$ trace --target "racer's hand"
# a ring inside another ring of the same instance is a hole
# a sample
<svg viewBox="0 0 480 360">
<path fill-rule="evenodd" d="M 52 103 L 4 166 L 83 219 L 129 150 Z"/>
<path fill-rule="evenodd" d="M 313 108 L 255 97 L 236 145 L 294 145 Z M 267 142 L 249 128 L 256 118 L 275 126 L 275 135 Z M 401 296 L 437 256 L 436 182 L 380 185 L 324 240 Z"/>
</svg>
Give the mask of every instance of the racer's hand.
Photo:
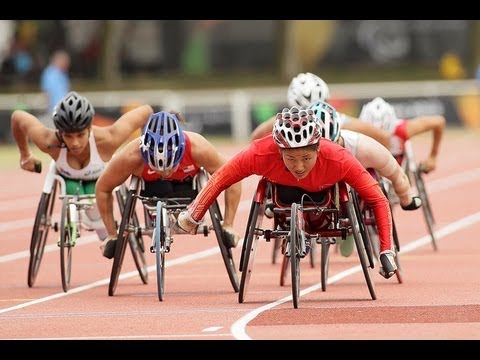
<svg viewBox="0 0 480 360">
<path fill-rule="evenodd" d="M 420 171 L 427 174 L 432 171 L 435 170 L 436 166 L 436 158 L 432 157 L 430 157 L 428 158 L 419 164 L 419 167 Z"/>
<path fill-rule="evenodd" d="M 27 158 L 20 158 L 20 166 L 22 169 L 27 171 L 40 173 L 41 172 L 42 166 L 41 161 L 32 154 Z"/>
<path fill-rule="evenodd" d="M 222 227 L 225 232 L 226 237 L 227 237 L 231 247 L 236 247 L 240 239 L 240 236 L 236 230 L 231 226 L 223 226 L 222 224 Z"/>
<path fill-rule="evenodd" d="M 178 234 L 196 234 L 198 229 L 199 223 L 192 219 L 187 210 L 180 212 L 177 218 L 177 221 L 173 224 L 172 228 L 172 232 Z"/>
</svg>

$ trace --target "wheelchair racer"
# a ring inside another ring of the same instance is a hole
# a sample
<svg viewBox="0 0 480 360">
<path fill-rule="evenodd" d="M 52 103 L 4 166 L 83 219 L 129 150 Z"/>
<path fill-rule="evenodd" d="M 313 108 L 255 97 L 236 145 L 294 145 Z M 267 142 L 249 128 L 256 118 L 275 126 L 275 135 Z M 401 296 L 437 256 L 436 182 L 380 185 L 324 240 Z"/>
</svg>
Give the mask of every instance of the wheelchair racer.
<svg viewBox="0 0 480 360">
<path fill-rule="evenodd" d="M 273 129 L 272 136 L 267 136 L 251 143 L 249 147 L 240 152 L 214 173 L 192 203 L 179 214 L 174 230 L 180 233 L 196 233 L 199 221 L 222 190 L 253 174 L 266 177 L 269 181 L 282 185 L 299 187 L 309 192 L 317 192 L 328 188 L 341 181 L 351 185 L 373 209 L 379 231 L 381 264 L 380 273 L 383 277 L 388 278 L 395 274 L 397 268 L 394 260 L 395 254 L 392 247 L 392 219 L 388 200 L 384 195 L 378 184 L 352 153 L 334 142 L 321 137 L 323 123 L 316 120 L 313 110 L 294 106 L 277 114 Z M 330 116 L 327 110 L 323 109 L 315 116 Z"/>
<path fill-rule="evenodd" d="M 11 123 L 12 133 L 20 153 L 20 165 L 23 170 L 41 172 L 41 163 L 30 150 L 29 141 L 33 142 L 41 151 L 49 155 L 55 162 L 57 173 L 65 179 L 66 187 L 66 194 L 95 194 L 95 183 L 114 153 L 128 138 L 136 129 L 140 128 L 145 124 L 145 120 L 153 111 L 149 105 L 142 105 L 126 113 L 110 126 L 101 127 L 92 124 L 94 116 L 94 109 L 88 99 L 72 91 L 65 96 L 55 107 L 52 115 L 55 129 L 48 128 L 33 115 L 23 110 L 15 110 L 11 116 Z M 96 205 L 85 211 L 84 224 L 87 228 L 95 229 L 100 240 L 104 240 L 107 234 Z"/>
<path fill-rule="evenodd" d="M 163 111 L 150 115 L 140 137 L 133 140 L 120 150 L 110 162 L 98 180 L 96 186 L 96 199 L 101 216 L 108 232 L 108 239 L 102 247 L 102 255 L 110 259 L 114 257 L 117 240 L 117 231 L 115 225 L 113 213 L 113 199 L 112 192 L 115 187 L 122 184 L 132 175 L 143 178 L 146 188 L 140 193 L 144 196 L 150 196 L 165 197 L 179 194 L 192 193 L 193 179 L 202 166 L 208 173 L 213 174 L 225 163 L 224 159 L 210 142 L 204 137 L 198 133 L 182 130 L 179 119 L 183 120 L 179 113 L 171 113 Z M 226 233 L 229 243 L 225 245 L 230 248 L 236 246 L 239 240 L 239 236 L 234 229 L 233 225 L 241 194 L 241 182 L 229 186 L 225 191 L 225 214 L 222 226 Z"/>
</svg>

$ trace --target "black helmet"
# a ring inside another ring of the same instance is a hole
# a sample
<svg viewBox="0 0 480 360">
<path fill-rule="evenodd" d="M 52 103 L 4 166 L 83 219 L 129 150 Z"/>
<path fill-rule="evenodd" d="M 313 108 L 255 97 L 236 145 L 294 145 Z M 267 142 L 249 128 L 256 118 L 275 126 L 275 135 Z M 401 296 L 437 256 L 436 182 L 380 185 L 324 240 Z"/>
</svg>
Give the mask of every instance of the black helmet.
<svg viewBox="0 0 480 360">
<path fill-rule="evenodd" d="M 79 132 L 89 127 L 92 122 L 94 114 L 94 109 L 90 102 L 84 97 L 73 91 L 67 94 L 62 100 L 58 102 L 53 111 L 53 121 L 56 128 L 62 132 L 68 133 Z"/>
</svg>

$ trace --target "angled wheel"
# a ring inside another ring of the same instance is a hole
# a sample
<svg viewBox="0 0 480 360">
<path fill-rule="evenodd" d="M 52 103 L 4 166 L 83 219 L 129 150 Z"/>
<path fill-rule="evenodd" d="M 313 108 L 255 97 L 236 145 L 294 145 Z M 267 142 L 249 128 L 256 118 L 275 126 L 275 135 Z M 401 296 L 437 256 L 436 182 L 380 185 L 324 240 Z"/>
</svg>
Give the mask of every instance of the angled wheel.
<svg viewBox="0 0 480 360">
<path fill-rule="evenodd" d="M 235 292 L 239 292 L 239 283 L 232 252 L 231 248 L 226 246 L 226 236 L 225 232 L 222 227 L 222 220 L 223 220 L 218 202 L 215 200 L 210 207 L 209 210 L 213 227 L 214 228 L 217 240 L 224 263 L 232 286 Z"/>
<path fill-rule="evenodd" d="M 144 243 L 143 238 L 140 232 L 134 231 L 135 232 L 130 232 L 129 243 L 133 258 L 140 277 L 143 283 L 146 284 L 148 283 L 148 276 L 147 265 L 145 255 L 145 247 Z M 129 193 L 130 193 L 124 183 L 116 193 L 117 200 L 122 217 Z M 134 211 L 132 217 L 131 222 L 134 229 L 139 229 L 140 225 L 136 211 Z M 135 207 L 136 201 L 135 201 L 133 206 Z M 134 190 L 132 194 L 135 194 Z"/>
<path fill-rule="evenodd" d="M 354 237 L 355 242 L 357 251 L 365 279 L 372 299 L 375 300 L 376 298 L 375 285 L 372 278 L 371 271 L 372 268 L 369 266 L 368 259 L 365 248 L 365 242 L 362 235 L 360 231 L 360 226 L 359 219 L 361 219 L 361 214 L 357 214 L 353 201 L 354 197 L 352 196 L 353 190 L 349 190 L 349 199 L 346 203 L 346 211 L 351 223 L 352 233 Z"/>
<path fill-rule="evenodd" d="M 63 197 L 60 230 L 60 255 L 61 275 L 62 285 L 64 292 L 67 292 L 70 286 L 71 275 L 72 255 L 74 243 L 76 236 L 76 224 L 72 211 L 76 211 L 75 205 L 71 205 L 69 197 Z"/>
<path fill-rule="evenodd" d="M 44 250 L 48 236 L 49 230 L 52 225 L 52 214 L 54 206 L 57 189 L 57 182 L 54 182 L 51 193 L 46 193 L 42 192 L 37 210 L 31 238 L 30 249 L 30 253 L 28 273 L 28 286 L 33 287 L 36 279 L 44 252 Z"/>
<path fill-rule="evenodd" d="M 366 219 L 373 219 L 373 213 L 364 203 L 363 210 L 362 208 L 358 194 L 351 188 L 350 194 L 353 206 L 354 206 L 355 212 L 358 216 L 357 218 L 358 228 L 361 238 L 364 243 L 364 247 L 370 267 L 374 269 L 374 263 L 372 247 L 372 242 L 367 227 L 376 228 L 376 225 L 373 224 L 368 226 L 366 224 Z"/>
<path fill-rule="evenodd" d="M 156 215 L 156 224 L 155 231 L 153 235 L 155 243 L 156 266 L 157 282 L 157 287 L 158 297 L 159 301 L 163 301 L 164 297 L 165 279 L 165 262 L 166 244 L 165 240 L 166 236 L 165 229 L 170 229 L 168 222 L 168 214 L 166 214 L 166 210 L 163 206 L 163 202 L 157 202 Z"/>
<path fill-rule="evenodd" d="M 300 220 L 303 216 L 302 212 L 299 207 L 298 203 L 292 203 L 291 208 L 290 233 L 290 237 L 289 241 L 290 251 L 291 278 L 292 288 L 292 299 L 294 308 L 298 308 L 299 303 L 300 287 L 300 256 L 302 244 L 303 228 L 301 225 Z"/>
<path fill-rule="evenodd" d="M 259 202 L 253 201 L 251 207 L 246 229 L 246 234 L 244 240 L 244 245 L 242 249 L 241 264 L 241 278 L 239 292 L 239 304 L 244 302 L 250 279 L 253 268 L 254 261 L 258 239 L 260 235 L 260 231 L 257 230 L 261 228 L 263 218 L 265 205 Z"/>
<path fill-rule="evenodd" d="M 434 224 L 435 224 L 433 215 L 428 195 L 423 178 L 421 171 L 418 168 L 414 173 L 415 182 L 417 187 L 418 193 L 422 201 L 422 209 L 427 225 L 428 230 L 430 234 L 432 243 L 434 250 L 438 250 L 434 230 Z"/>
<path fill-rule="evenodd" d="M 139 225 L 134 221 L 135 217 L 135 207 L 136 203 L 135 190 L 128 190 L 126 197 L 125 205 L 123 210 L 121 223 L 119 228 L 117 242 L 115 250 L 115 255 L 113 261 L 109 285 L 109 296 L 113 296 L 116 289 L 124 258 L 127 244 L 132 236 L 136 238 L 135 233 L 137 228 L 134 226 Z M 135 252 L 140 248 L 136 247 Z M 141 234 L 137 235 L 141 237 Z"/>
</svg>

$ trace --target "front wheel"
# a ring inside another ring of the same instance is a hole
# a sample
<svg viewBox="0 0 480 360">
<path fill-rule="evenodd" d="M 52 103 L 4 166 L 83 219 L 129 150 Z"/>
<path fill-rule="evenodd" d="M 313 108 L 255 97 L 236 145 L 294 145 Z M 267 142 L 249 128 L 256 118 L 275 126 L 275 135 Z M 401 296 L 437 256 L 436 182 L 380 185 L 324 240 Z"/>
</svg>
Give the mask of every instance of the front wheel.
<svg viewBox="0 0 480 360">
<path fill-rule="evenodd" d="M 425 219 L 429 233 L 430 233 L 432 245 L 435 251 L 438 250 L 434 229 L 434 225 L 435 223 L 428 195 L 422 175 L 421 171 L 418 168 L 414 173 L 415 181 L 418 192 L 422 202 L 422 208 Z"/>
<path fill-rule="evenodd" d="M 72 255 L 73 248 L 76 235 L 76 223 L 72 219 L 72 211 L 76 211 L 75 205 L 70 205 L 70 201 L 68 197 L 63 198 L 60 230 L 60 254 L 61 276 L 63 291 L 67 292 L 70 286 L 71 275 Z"/>
<path fill-rule="evenodd" d="M 252 204 L 247 225 L 246 233 L 242 250 L 241 261 L 242 268 L 241 269 L 241 277 L 238 301 L 242 304 L 244 302 L 253 268 L 253 266 L 259 235 L 258 229 L 260 229 L 262 223 L 264 210 L 264 204 L 253 201 Z"/>
<path fill-rule="evenodd" d="M 226 236 L 225 232 L 222 227 L 222 217 L 220 209 L 217 201 L 215 200 L 211 205 L 209 210 L 213 227 L 215 232 L 221 255 L 227 271 L 230 281 L 235 293 L 239 292 L 239 283 L 235 265 L 231 248 L 226 246 L 225 240 Z"/>
<path fill-rule="evenodd" d="M 154 236 L 155 246 L 156 263 L 157 283 L 157 287 L 158 297 L 159 301 L 163 301 L 164 297 L 165 285 L 165 255 L 166 249 L 165 236 L 166 236 L 165 229 L 170 225 L 163 222 L 168 222 L 168 218 L 167 214 L 164 218 L 164 213 L 166 213 L 166 209 L 163 207 L 163 203 L 160 201 L 157 202 L 156 215 L 156 224 Z"/>
<path fill-rule="evenodd" d="M 55 181 L 51 193 L 42 193 L 40 199 L 36 214 L 35 220 L 32 232 L 30 247 L 30 254 L 28 272 L 28 286 L 33 288 L 43 256 L 45 246 L 47 241 L 49 230 L 52 224 L 52 214 L 55 201 L 57 185 Z"/>
</svg>

